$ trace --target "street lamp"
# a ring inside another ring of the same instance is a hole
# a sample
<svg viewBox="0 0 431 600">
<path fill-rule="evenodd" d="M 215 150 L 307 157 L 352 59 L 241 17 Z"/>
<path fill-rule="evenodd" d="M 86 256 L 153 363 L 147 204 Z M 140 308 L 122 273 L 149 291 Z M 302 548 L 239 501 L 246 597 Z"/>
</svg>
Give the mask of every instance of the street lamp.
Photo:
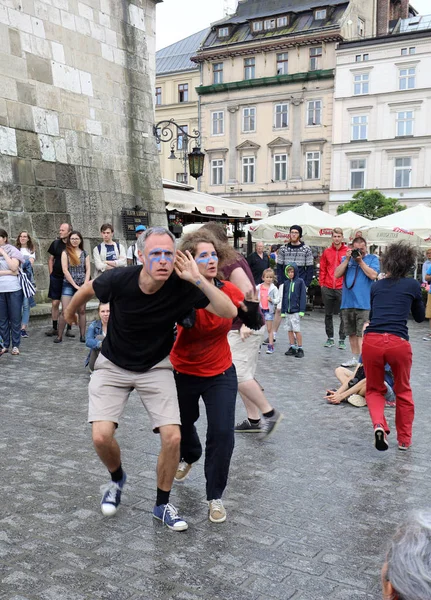
<svg viewBox="0 0 431 600">
<path fill-rule="evenodd" d="M 179 159 L 183 162 L 184 176 L 184 182 L 187 183 L 188 175 L 187 166 L 189 169 L 190 175 L 197 180 L 203 174 L 205 154 L 200 150 L 200 132 L 194 128 L 192 135 L 172 119 L 161 121 L 154 125 L 153 132 L 158 143 L 163 142 L 171 142 L 171 151 L 168 160 L 173 160 L 177 159 L 175 152 L 175 143 L 177 143 L 177 149 L 182 151 L 182 155 Z M 192 140 L 196 140 L 196 146 L 190 154 L 188 151 L 189 144 Z M 174 131 L 171 127 L 176 128 L 177 137 L 174 139 Z M 181 147 L 178 146 L 181 140 Z"/>
</svg>

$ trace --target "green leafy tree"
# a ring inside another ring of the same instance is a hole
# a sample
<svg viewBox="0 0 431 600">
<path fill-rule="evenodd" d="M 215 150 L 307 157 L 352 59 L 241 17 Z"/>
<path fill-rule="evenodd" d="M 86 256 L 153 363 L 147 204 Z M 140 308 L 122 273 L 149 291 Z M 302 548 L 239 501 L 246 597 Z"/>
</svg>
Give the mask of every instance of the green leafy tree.
<svg viewBox="0 0 431 600">
<path fill-rule="evenodd" d="M 353 199 L 345 204 L 338 206 L 337 210 L 337 214 L 342 214 L 349 211 L 352 211 L 367 218 L 372 220 L 407 209 L 406 206 L 399 204 L 396 198 L 387 197 L 378 190 L 360 190 L 353 195 Z"/>
</svg>

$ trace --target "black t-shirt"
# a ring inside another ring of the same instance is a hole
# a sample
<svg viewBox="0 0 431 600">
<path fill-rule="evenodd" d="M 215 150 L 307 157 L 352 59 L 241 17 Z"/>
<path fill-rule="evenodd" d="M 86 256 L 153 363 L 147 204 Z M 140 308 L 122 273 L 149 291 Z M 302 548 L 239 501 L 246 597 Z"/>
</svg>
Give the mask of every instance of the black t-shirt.
<svg viewBox="0 0 431 600">
<path fill-rule="evenodd" d="M 96 295 L 101 302 L 110 302 L 110 315 L 106 336 L 102 345 L 102 354 L 116 365 L 127 370 L 138 372 L 146 372 L 169 355 L 174 341 L 174 324 L 193 308 L 205 308 L 209 303 L 207 297 L 195 286 L 181 279 L 174 273 L 155 294 L 144 294 L 139 286 L 139 276 L 143 265 L 106 271 L 93 281 L 93 287 Z"/>
<path fill-rule="evenodd" d="M 266 252 L 263 253 L 262 259 L 257 252 L 254 252 L 247 257 L 247 261 L 249 265 L 253 275 L 254 281 L 256 285 L 262 283 L 262 274 L 265 269 L 269 268 L 270 264 L 269 258 Z"/>
<path fill-rule="evenodd" d="M 67 245 L 60 239 L 55 239 L 51 244 L 48 250 L 48 253 L 54 256 L 54 260 L 52 274 L 56 277 L 63 278 L 64 276 L 62 267 L 61 262 L 61 256 Z"/>
</svg>

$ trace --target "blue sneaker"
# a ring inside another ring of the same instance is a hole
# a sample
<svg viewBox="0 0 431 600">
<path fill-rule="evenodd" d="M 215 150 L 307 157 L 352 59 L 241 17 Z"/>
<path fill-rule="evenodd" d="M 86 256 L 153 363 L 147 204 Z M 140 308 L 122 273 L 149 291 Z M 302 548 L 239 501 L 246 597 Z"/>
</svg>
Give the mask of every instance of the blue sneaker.
<svg viewBox="0 0 431 600">
<path fill-rule="evenodd" d="M 127 479 L 126 473 L 124 471 L 123 478 L 119 482 L 115 482 L 111 481 L 107 484 L 105 486 L 101 486 L 101 491 L 103 494 L 101 502 L 101 511 L 104 516 L 111 516 L 115 515 L 117 511 L 121 501 L 121 495 L 122 491 Z"/>
<path fill-rule="evenodd" d="M 170 503 L 166 504 L 154 506 L 153 513 L 153 517 L 158 520 L 162 521 L 167 527 L 174 531 L 184 531 L 188 529 L 188 524 L 182 519 L 178 516 L 178 512 L 176 508 Z"/>
<path fill-rule="evenodd" d="M 22 338 L 28 338 L 29 336 L 26 330 L 25 329 L 21 329 L 21 330 L 20 334 Z"/>
</svg>

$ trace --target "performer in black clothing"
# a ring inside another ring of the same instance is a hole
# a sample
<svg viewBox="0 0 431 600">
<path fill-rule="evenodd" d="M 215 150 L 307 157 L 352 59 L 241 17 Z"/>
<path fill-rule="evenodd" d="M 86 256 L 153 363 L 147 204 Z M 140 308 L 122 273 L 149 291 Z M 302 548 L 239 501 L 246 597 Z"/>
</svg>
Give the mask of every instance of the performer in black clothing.
<svg viewBox="0 0 431 600">
<path fill-rule="evenodd" d="M 250 267 L 254 280 L 255 284 L 258 285 L 262 283 L 262 274 L 264 270 L 270 267 L 270 263 L 268 254 L 264 250 L 264 246 L 263 242 L 256 242 L 256 251 L 252 253 L 247 257 L 247 261 Z"/>
</svg>

